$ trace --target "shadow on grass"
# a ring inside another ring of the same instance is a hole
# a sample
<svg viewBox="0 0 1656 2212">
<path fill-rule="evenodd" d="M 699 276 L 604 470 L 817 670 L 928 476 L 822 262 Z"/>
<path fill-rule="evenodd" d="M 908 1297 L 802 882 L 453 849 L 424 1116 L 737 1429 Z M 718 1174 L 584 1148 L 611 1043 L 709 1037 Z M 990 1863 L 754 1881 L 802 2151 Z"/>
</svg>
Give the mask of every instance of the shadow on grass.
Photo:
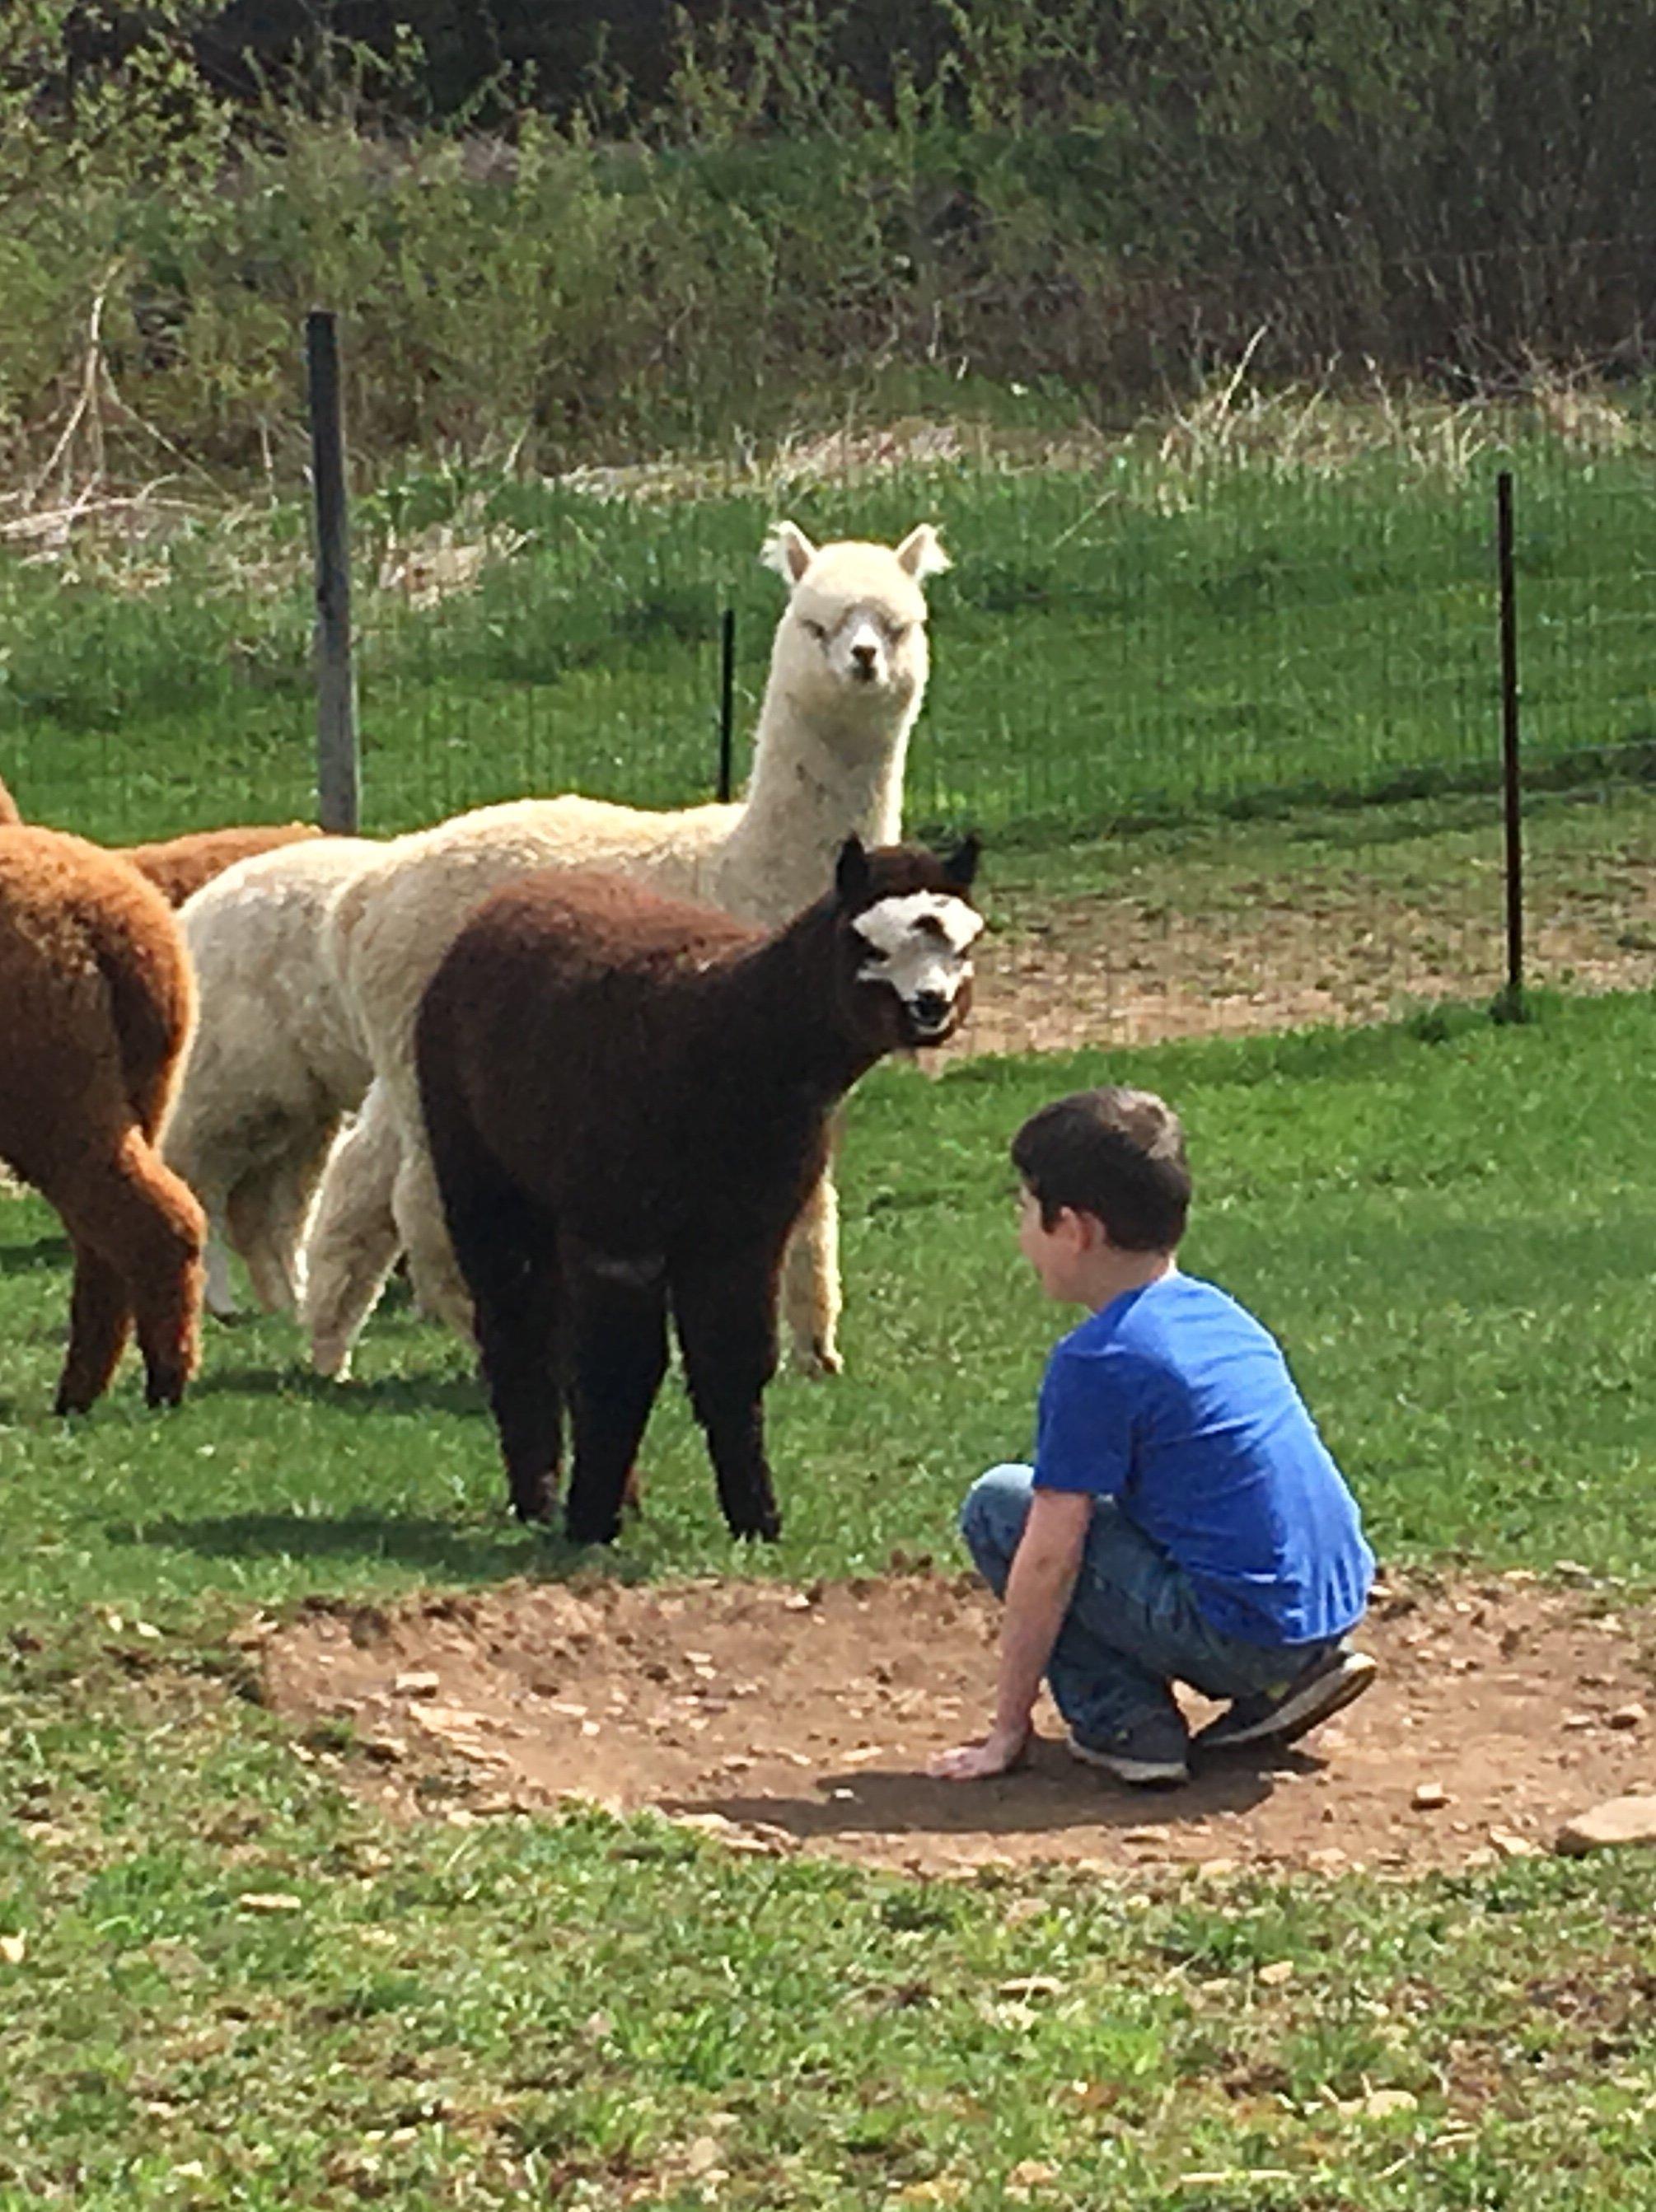
<svg viewBox="0 0 1656 2212">
<path fill-rule="evenodd" d="M 191 1388 L 191 1397 L 240 1396 L 300 1400 L 327 1407 L 330 1412 L 358 1416 L 401 1411 L 434 1411 L 482 1414 L 487 1408 L 479 1382 L 467 1373 L 417 1374 L 341 1382 L 298 1365 L 225 1364 L 222 1362 L 204 1370 Z"/>
<path fill-rule="evenodd" d="M 466 1582 L 529 1574 L 539 1579 L 560 1580 L 592 1555 L 550 1533 L 538 1534 L 508 1525 L 472 1526 L 432 1516 L 356 1512 L 330 1517 L 274 1510 L 210 1517 L 147 1521 L 141 1530 L 112 1522 L 103 1533 L 116 1547 L 166 1547 L 210 1558 L 333 1560 L 366 1565 L 389 1560 L 441 1578 Z"/>
<path fill-rule="evenodd" d="M 27 1242 L 0 1245 L 0 1276 L 27 1273 L 40 1267 L 68 1267 L 70 1258 L 70 1244 L 64 1236 L 46 1234 Z"/>
</svg>

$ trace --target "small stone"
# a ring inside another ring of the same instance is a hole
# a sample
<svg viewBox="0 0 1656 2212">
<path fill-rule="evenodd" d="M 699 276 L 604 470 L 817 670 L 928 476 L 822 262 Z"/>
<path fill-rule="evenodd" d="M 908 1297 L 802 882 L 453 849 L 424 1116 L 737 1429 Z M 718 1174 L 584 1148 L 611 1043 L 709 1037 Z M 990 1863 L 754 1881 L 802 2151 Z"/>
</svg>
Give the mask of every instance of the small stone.
<svg viewBox="0 0 1656 2212">
<path fill-rule="evenodd" d="M 1297 1970 L 1294 1960 L 1283 1959 L 1272 1961 L 1258 1969 L 1257 1978 L 1261 1984 L 1269 1986 L 1282 1986 L 1294 1978 Z"/>
<path fill-rule="evenodd" d="M 1423 1780 L 1417 1783 L 1412 1794 L 1410 1802 L 1413 1809 L 1424 1811 L 1441 1809 L 1451 1802 L 1449 1793 L 1444 1784 L 1434 1780 Z"/>
<path fill-rule="evenodd" d="M 1318 1849 L 1308 1855 L 1307 1863 L 1313 1870 L 1326 1874 L 1343 1872 L 1350 1863 L 1347 1854 L 1338 1847 L 1330 1847 Z"/>
<path fill-rule="evenodd" d="M 1643 1728 L 1648 1717 L 1646 1706 L 1636 1701 L 1632 1701 L 1612 1711 L 1606 1717 L 1606 1725 L 1613 1729 L 1633 1730 Z"/>
<path fill-rule="evenodd" d="M 20 1966 L 23 1963 L 27 1951 L 27 1937 L 21 1932 L 0 1936 L 0 1960 L 9 1966 Z"/>
<path fill-rule="evenodd" d="M 1566 1730 L 1577 1731 L 1591 1729 L 1596 1724 L 1597 1716 L 1589 1712 L 1576 1712 L 1567 1716 L 1563 1723 Z"/>
<path fill-rule="evenodd" d="M 1593 1578 L 1592 1571 L 1582 1563 L 1566 1559 L 1555 1562 L 1554 1572 L 1559 1578 L 1577 1583 L 1590 1583 Z"/>
<path fill-rule="evenodd" d="M 368 1757 L 381 1764 L 389 1765 L 399 1763 L 407 1757 L 407 1745 L 401 1738 L 389 1734 L 376 1734 L 365 1738 L 362 1747 Z"/>
<path fill-rule="evenodd" d="M 1625 1844 L 1656 1844 L 1656 1794 L 1624 1796 L 1604 1802 L 1571 1818 L 1558 1832 L 1556 1848 L 1565 1855 L 1582 1855 L 1596 1850 Z"/>
<path fill-rule="evenodd" d="M 428 1670 L 414 1670 L 399 1674 L 395 1678 L 393 1687 L 397 1694 L 411 1698 L 435 1697 L 441 1687 L 441 1678 L 435 1672 Z"/>
<path fill-rule="evenodd" d="M 1007 2194 L 1015 2198 L 1026 2200 L 1032 2191 L 1044 2186 L 1056 2179 L 1058 2170 L 1048 2162 L 1031 2158 L 1021 2160 L 1010 2170 L 1006 2179 Z"/>
<path fill-rule="evenodd" d="M 1008 1999 L 1027 1999 L 1033 1996 L 1053 1996 L 1061 1994 L 1064 1985 L 1057 1979 L 1049 1976 L 1033 1975 L 1008 1979 L 997 1986 L 997 1996 Z"/>
<path fill-rule="evenodd" d="M 1514 1831 L 1498 1827 L 1490 1829 L 1489 1840 L 1495 1852 L 1504 1859 L 1518 1859 L 1540 1856 L 1541 1846 L 1532 1839 Z"/>
<path fill-rule="evenodd" d="M 1383 2118 L 1413 2112 L 1417 2109 L 1418 2100 L 1414 2093 L 1400 2088 L 1382 2088 L 1369 2092 L 1359 2108 L 1365 2118 Z"/>
<path fill-rule="evenodd" d="M 303 1911 L 302 1901 L 298 1896 L 283 1893 L 245 1893 L 235 1900 L 238 1910 L 271 1914 L 293 1913 Z"/>
</svg>

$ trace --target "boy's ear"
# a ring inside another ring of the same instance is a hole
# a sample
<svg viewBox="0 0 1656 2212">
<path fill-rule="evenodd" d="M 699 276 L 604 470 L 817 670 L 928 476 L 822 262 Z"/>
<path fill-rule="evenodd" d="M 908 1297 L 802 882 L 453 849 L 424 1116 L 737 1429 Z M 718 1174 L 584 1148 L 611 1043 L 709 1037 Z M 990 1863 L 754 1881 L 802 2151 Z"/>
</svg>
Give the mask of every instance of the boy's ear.
<svg viewBox="0 0 1656 2212">
<path fill-rule="evenodd" d="M 1109 1242 L 1108 1232 L 1102 1220 L 1092 1212 L 1080 1207 L 1063 1207 L 1059 1220 L 1067 1219 L 1074 1224 L 1077 1244 L 1081 1251 L 1090 1253 L 1104 1248 Z"/>
</svg>

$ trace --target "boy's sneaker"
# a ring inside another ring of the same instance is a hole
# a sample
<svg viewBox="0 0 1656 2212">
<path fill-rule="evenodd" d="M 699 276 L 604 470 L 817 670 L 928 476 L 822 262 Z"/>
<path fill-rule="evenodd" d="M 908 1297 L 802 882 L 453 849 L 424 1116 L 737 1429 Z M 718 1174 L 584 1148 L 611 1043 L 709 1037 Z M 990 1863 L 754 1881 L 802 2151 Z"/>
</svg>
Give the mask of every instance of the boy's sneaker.
<svg viewBox="0 0 1656 2212">
<path fill-rule="evenodd" d="M 1194 1744 L 1202 1752 L 1229 1750 L 1262 1742 L 1289 1744 L 1345 1707 L 1370 1686 L 1377 1672 L 1375 1660 L 1341 1642 L 1327 1649 L 1281 1685 L 1235 1699 L 1224 1712 L 1197 1734 Z"/>
<path fill-rule="evenodd" d="M 1083 1738 L 1072 1730 L 1068 1740 L 1070 1753 L 1081 1762 L 1100 1769 L 1123 1783 L 1141 1787 L 1170 1787 L 1189 1780 L 1188 1738 L 1182 1729 L 1169 1721 L 1153 1717 L 1102 1740 Z"/>
</svg>

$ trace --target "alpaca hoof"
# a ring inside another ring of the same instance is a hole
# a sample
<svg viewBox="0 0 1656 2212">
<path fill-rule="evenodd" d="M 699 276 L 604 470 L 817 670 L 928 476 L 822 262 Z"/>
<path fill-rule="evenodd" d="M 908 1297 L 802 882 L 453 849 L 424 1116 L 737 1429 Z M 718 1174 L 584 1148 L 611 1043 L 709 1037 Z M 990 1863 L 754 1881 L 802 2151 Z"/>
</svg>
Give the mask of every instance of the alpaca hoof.
<svg viewBox="0 0 1656 2212">
<path fill-rule="evenodd" d="M 843 1370 L 843 1358 L 831 1340 L 813 1339 L 807 1342 L 796 1343 L 793 1349 L 793 1364 L 796 1372 L 809 1379 L 823 1379 L 840 1375 Z"/>
<path fill-rule="evenodd" d="M 618 1516 L 605 1521 L 576 1521 L 573 1516 L 565 1516 L 565 1539 L 573 1546 L 582 1547 L 595 1545 L 606 1546 L 613 1544 L 618 1537 L 620 1531 Z"/>
<path fill-rule="evenodd" d="M 557 1500 L 555 1486 L 548 1478 L 513 1486 L 511 1495 L 514 1516 L 524 1524 L 549 1524 L 554 1520 Z"/>
<path fill-rule="evenodd" d="M 145 1404 L 152 1410 L 174 1409 L 182 1403 L 186 1379 L 183 1374 L 168 1372 L 149 1378 L 145 1384 Z"/>
<path fill-rule="evenodd" d="M 752 1522 L 731 1522 L 730 1527 L 732 1535 L 740 1541 L 756 1541 L 774 1542 L 779 1540 L 782 1532 L 782 1521 L 779 1513 L 773 1510 L 760 1515 Z"/>
</svg>

